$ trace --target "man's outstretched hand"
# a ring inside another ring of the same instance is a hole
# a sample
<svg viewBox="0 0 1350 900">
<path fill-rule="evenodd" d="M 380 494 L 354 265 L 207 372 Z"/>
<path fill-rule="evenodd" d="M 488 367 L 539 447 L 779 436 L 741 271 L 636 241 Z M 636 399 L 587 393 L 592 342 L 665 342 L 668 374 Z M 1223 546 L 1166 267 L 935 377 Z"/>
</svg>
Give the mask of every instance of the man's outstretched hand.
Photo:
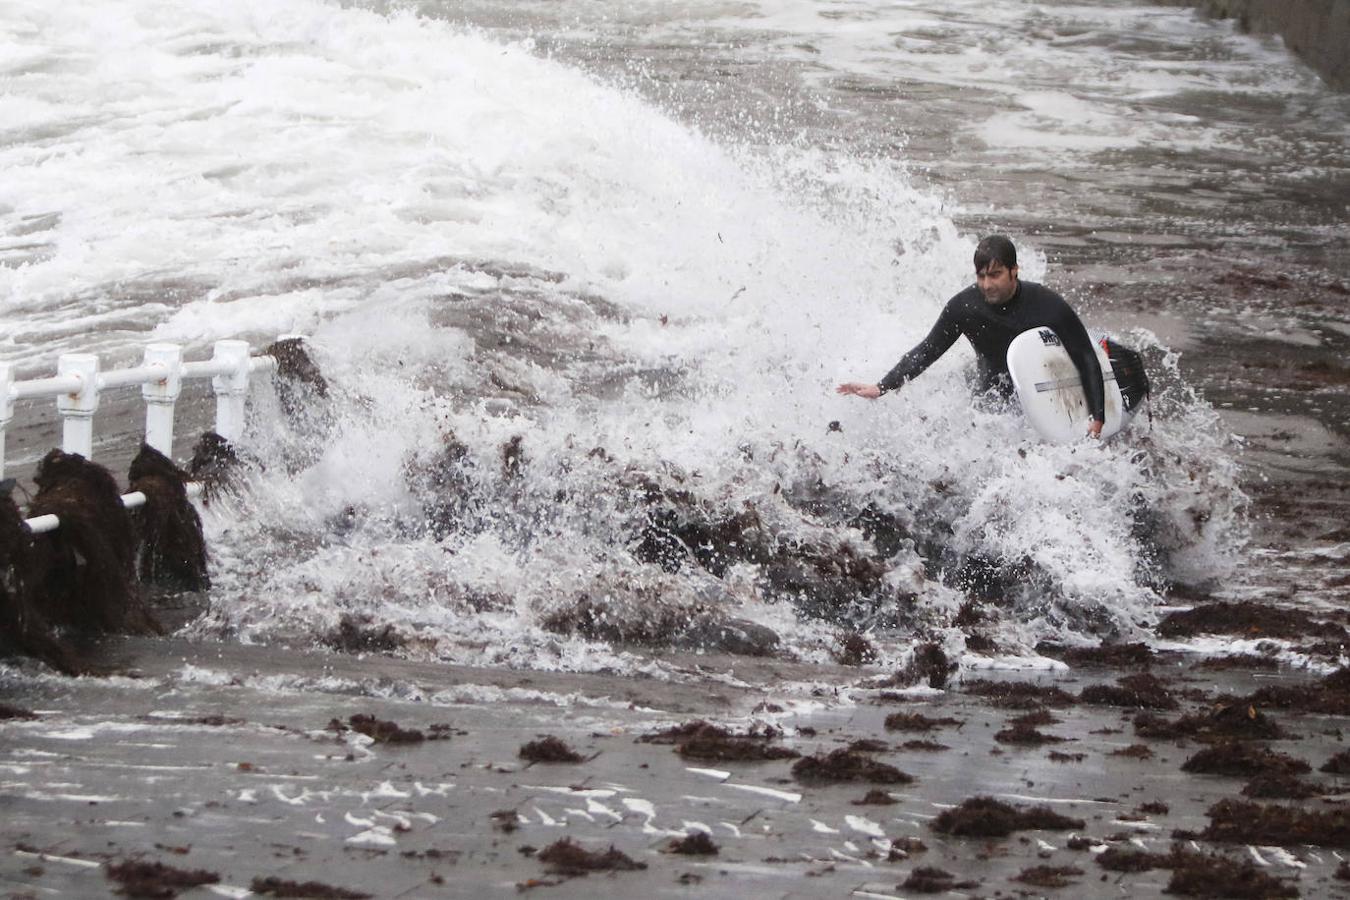
<svg viewBox="0 0 1350 900">
<path fill-rule="evenodd" d="M 1088 436 L 1095 439 L 1099 439 L 1103 424 L 1101 420 L 1092 419 L 1090 422 L 1088 432 Z"/>
<path fill-rule="evenodd" d="M 876 384 L 866 383 L 851 382 L 840 384 L 836 389 L 836 393 L 843 395 L 853 395 L 865 398 L 871 400 L 875 400 L 881 396 L 881 390 Z"/>
</svg>

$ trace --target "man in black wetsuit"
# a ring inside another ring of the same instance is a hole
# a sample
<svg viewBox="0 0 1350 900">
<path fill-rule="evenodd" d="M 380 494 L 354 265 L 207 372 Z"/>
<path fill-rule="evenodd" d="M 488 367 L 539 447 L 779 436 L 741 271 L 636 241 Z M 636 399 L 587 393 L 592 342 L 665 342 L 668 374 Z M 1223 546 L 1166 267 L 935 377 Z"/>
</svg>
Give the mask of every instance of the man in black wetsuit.
<svg viewBox="0 0 1350 900">
<path fill-rule="evenodd" d="M 1039 284 L 1019 280 L 1015 246 L 1006 236 L 992 235 L 981 240 L 973 256 L 977 282 L 951 298 L 930 333 L 876 384 L 853 382 L 838 385 L 837 393 L 875 399 L 917 377 L 948 350 L 960 335 L 965 335 L 976 351 L 978 360 L 978 391 L 995 390 L 1009 398 L 1013 389 L 1006 362 L 1008 346 L 1021 332 L 1040 327 L 1051 328 L 1058 336 L 1080 374 L 1091 418 L 1087 434 L 1098 438 L 1104 421 L 1104 390 L 1102 373 L 1093 344 L 1080 319 L 1060 295 Z"/>
</svg>

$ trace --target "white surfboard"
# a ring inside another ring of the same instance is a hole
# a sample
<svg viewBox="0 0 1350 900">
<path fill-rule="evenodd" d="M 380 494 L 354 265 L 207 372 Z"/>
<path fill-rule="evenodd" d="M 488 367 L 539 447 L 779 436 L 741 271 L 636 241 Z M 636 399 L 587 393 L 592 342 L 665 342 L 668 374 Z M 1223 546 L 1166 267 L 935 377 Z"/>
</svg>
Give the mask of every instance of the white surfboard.
<svg viewBox="0 0 1350 900">
<path fill-rule="evenodd" d="M 1086 436 L 1090 415 L 1080 376 L 1058 336 L 1050 328 L 1034 328 L 1019 335 L 1012 341 L 1007 354 L 1008 369 L 1022 407 L 1033 428 L 1046 440 L 1058 443 L 1074 442 Z M 1134 412 L 1127 409 L 1117 385 L 1111 363 L 1101 339 L 1093 342 L 1103 374 L 1105 401 L 1105 419 L 1101 433 L 1102 438 L 1110 437 L 1125 428 L 1133 418 Z"/>
</svg>

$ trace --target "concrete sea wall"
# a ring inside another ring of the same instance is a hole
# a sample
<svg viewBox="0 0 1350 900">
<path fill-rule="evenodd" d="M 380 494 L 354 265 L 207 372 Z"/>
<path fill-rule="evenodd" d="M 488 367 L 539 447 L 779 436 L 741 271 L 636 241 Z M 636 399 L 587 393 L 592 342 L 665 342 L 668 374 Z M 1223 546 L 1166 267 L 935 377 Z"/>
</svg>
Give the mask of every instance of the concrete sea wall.
<svg viewBox="0 0 1350 900">
<path fill-rule="evenodd" d="M 1163 0 L 1171 5 L 1193 6 L 1212 16 L 1236 19 L 1241 30 L 1280 35 L 1288 47 L 1324 78 L 1330 87 L 1339 90 L 1350 90 L 1350 0 Z"/>
</svg>

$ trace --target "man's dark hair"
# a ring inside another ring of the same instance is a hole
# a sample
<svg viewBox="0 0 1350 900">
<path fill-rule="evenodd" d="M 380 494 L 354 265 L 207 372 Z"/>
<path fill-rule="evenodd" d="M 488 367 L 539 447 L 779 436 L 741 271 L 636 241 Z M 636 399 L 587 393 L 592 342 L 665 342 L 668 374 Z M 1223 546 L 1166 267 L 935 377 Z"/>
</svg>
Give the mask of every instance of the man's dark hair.
<svg viewBox="0 0 1350 900">
<path fill-rule="evenodd" d="M 1017 257 L 1015 247 L 1009 238 L 1003 235 L 991 235 L 983 238 L 978 244 L 974 254 L 974 265 L 976 272 L 983 270 L 993 261 L 998 261 L 1006 267 L 1011 269 L 1017 266 Z"/>
</svg>

